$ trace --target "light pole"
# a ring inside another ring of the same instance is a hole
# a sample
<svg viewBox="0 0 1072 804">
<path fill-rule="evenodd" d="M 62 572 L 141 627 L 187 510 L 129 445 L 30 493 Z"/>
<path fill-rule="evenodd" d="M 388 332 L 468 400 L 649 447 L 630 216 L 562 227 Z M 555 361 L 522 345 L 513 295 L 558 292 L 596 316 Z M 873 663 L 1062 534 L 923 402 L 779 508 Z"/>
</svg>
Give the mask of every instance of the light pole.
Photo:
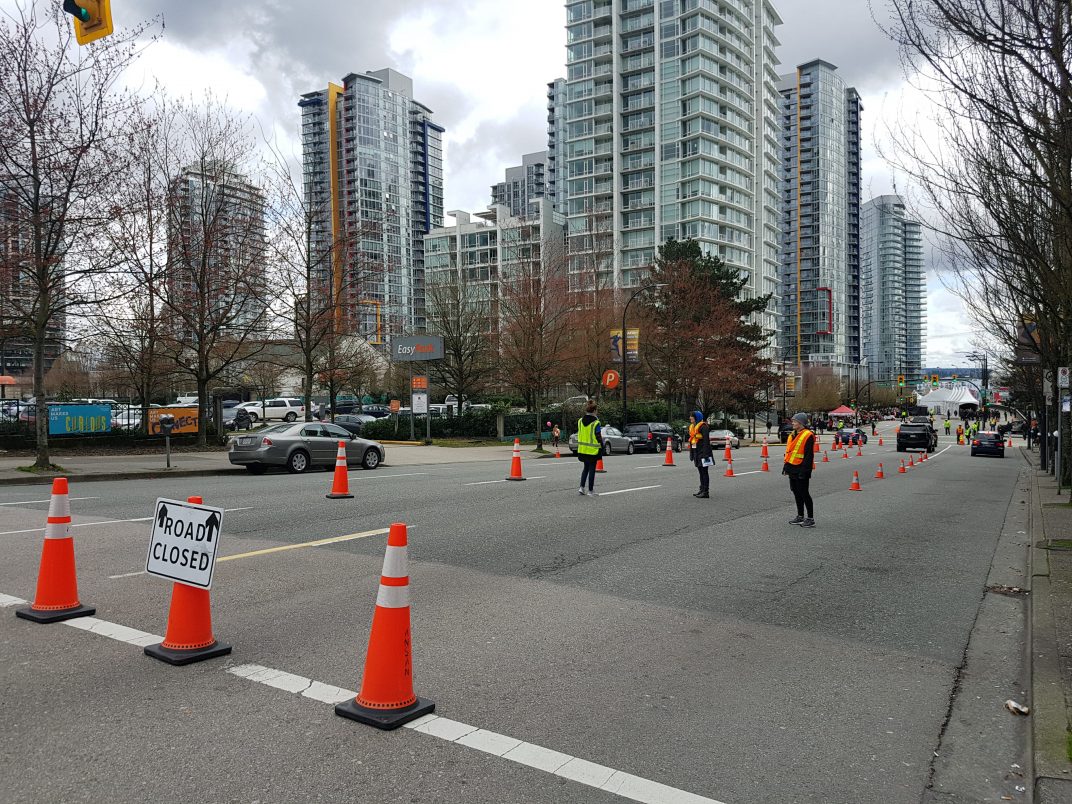
<svg viewBox="0 0 1072 804">
<path fill-rule="evenodd" d="M 627 312 L 629 306 L 642 292 L 656 288 L 665 287 L 667 283 L 653 283 L 639 288 L 634 292 L 626 303 L 623 311 L 621 337 L 619 344 L 619 349 L 621 357 L 622 399 L 622 427 L 623 433 L 628 423 L 627 402 L 627 385 L 628 381 L 627 368 L 627 348 L 628 344 L 627 327 Z"/>
</svg>

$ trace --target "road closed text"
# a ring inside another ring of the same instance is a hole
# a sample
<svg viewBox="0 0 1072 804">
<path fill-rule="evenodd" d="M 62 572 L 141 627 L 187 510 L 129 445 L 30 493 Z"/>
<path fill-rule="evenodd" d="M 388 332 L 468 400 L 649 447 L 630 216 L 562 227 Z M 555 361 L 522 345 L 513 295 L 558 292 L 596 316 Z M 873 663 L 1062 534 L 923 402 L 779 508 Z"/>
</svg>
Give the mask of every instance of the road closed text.
<svg viewBox="0 0 1072 804">
<path fill-rule="evenodd" d="M 159 499 L 155 513 L 146 566 L 146 572 L 194 586 L 209 589 L 211 585 L 212 574 L 222 525 L 223 510 L 201 504 Z"/>
<path fill-rule="evenodd" d="M 174 545 L 168 546 L 159 541 L 151 545 L 150 554 L 151 558 L 159 562 L 171 564 L 180 567 L 188 567 L 203 572 L 207 570 L 212 561 L 212 554 L 195 549 L 185 548 L 180 548 Z"/>
</svg>

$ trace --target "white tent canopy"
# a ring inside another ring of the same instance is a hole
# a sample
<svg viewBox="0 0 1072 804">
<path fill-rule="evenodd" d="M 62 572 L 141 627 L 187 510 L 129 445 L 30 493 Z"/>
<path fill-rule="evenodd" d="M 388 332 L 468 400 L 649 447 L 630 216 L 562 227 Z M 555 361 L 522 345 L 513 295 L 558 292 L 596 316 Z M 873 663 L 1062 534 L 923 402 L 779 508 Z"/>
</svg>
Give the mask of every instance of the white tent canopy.
<svg viewBox="0 0 1072 804">
<path fill-rule="evenodd" d="M 967 405 L 978 407 L 980 403 L 977 390 L 971 386 L 958 385 L 940 388 L 924 396 L 918 397 L 917 405 L 933 411 L 946 410 L 958 410 L 960 406 Z"/>
</svg>

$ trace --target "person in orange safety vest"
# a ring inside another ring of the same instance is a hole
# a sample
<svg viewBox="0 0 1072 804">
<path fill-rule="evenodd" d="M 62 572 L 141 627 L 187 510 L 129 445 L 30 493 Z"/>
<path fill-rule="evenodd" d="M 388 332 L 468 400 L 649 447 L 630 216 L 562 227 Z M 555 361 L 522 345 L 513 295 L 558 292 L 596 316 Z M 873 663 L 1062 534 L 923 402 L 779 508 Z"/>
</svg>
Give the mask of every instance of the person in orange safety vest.
<svg viewBox="0 0 1072 804">
<path fill-rule="evenodd" d="M 782 473 L 788 476 L 796 506 L 797 516 L 788 523 L 808 528 L 815 527 L 813 502 L 809 489 L 810 480 L 814 465 L 814 434 L 807 428 L 808 418 L 805 413 L 796 413 L 791 420 L 793 430 L 787 441 Z"/>
</svg>

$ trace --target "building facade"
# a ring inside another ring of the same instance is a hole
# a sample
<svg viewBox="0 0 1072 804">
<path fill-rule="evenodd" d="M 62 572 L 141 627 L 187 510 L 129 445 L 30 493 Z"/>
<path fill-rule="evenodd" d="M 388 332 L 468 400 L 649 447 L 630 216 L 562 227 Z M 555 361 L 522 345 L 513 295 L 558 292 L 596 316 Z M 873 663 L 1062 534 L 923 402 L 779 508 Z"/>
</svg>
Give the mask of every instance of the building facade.
<svg viewBox="0 0 1072 804">
<path fill-rule="evenodd" d="M 564 272 L 565 218 L 554 211 L 551 199 L 545 196 L 535 200 L 529 215 L 515 217 L 505 205 L 492 204 L 487 211 L 473 214 L 462 211 L 448 212 L 455 220 L 455 224 L 435 229 L 425 236 L 425 261 L 429 300 L 429 332 L 436 332 L 437 305 L 456 303 L 460 297 L 480 308 L 485 331 L 489 334 L 498 333 L 500 324 L 500 284 L 522 266 L 538 265 L 541 276 Z M 439 300 L 437 287 L 464 287 L 464 294 L 460 296 L 455 291 Z"/>
<path fill-rule="evenodd" d="M 926 343 L 927 309 L 926 275 L 921 224 L 907 217 L 904 200 L 899 195 L 883 195 L 869 201 L 861 208 L 861 262 L 863 351 L 873 378 L 887 379 L 901 374 L 914 378 L 921 376 Z"/>
<path fill-rule="evenodd" d="M 196 309 L 200 304 L 206 318 L 198 324 L 197 330 L 231 330 L 237 333 L 262 335 L 267 329 L 267 302 L 265 202 L 264 191 L 225 163 L 205 162 L 185 168 L 171 183 L 169 198 L 166 284 L 173 309 Z M 195 319 L 178 315 L 176 326 L 189 328 Z"/>
<path fill-rule="evenodd" d="M 554 211 L 564 214 L 566 209 L 565 153 L 566 125 L 565 119 L 566 109 L 566 81 L 562 77 L 547 83 L 547 193 L 552 199 Z"/>
<path fill-rule="evenodd" d="M 385 345 L 391 335 L 424 331 L 424 234 L 443 224 L 443 128 L 432 121 L 432 111 L 414 99 L 412 80 L 394 70 L 386 69 L 362 74 L 351 73 L 325 89 L 304 94 L 301 98 L 304 194 L 310 218 L 310 253 L 318 266 L 319 292 L 330 293 L 342 331 L 362 335 L 376 345 Z"/>
<path fill-rule="evenodd" d="M 492 185 L 492 204 L 507 207 L 512 217 L 528 217 L 539 214 L 539 201 L 547 192 L 547 151 L 542 151 L 523 155 L 521 165 L 507 168 L 503 182 Z"/>
<path fill-rule="evenodd" d="M 829 367 L 842 378 L 863 359 L 861 337 L 859 237 L 861 162 L 860 121 L 862 106 L 857 90 L 846 86 L 835 66 L 820 59 L 800 65 L 794 73 L 784 76 L 779 85 L 782 99 L 782 163 L 781 224 L 782 327 L 780 345 L 784 361 L 798 366 L 800 371 L 812 366 Z"/>
<path fill-rule="evenodd" d="M 642 283 L 661 243 L 670 238 L 695 238 L 705 252 L 717 255 L 747 278 L 744 296 L 773 295 L 772 302 L 758 320 L 772 337 L 778 332 L 778 272 L 779 115 L 775 27 L 781 22 L 770 0 L 573 0 L 567 3 L 567 65 L 564 143 L 555 159 L 555 182 L 565 181 L 571 288 L 628 288 Z"/>
</svg>

